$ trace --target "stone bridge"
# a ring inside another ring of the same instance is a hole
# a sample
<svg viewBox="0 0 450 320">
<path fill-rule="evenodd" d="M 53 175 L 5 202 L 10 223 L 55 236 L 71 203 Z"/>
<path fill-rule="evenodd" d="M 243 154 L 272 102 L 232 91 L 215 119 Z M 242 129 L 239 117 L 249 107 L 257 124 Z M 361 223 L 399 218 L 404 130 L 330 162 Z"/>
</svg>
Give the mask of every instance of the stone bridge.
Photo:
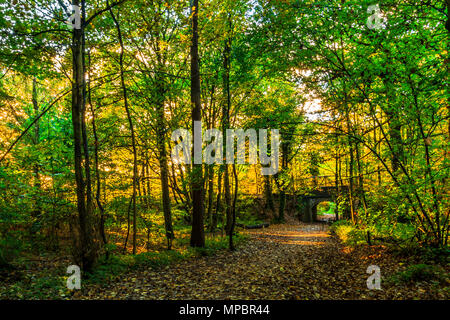
<svg viewBox="0 0 450 320">
<path fill-rule="evenodd" d="M 297 194 L 297 198 L 301 203 L 300 208 L 298 213 L 300 220 L 307 223 L 317 221 L 317 205 L 322 202 L 327 201 L 334 202 L 336 203 L 338 192 L 346 194 L 348 193 L 348 186 L 339 186 L 339 188 L 335 186 L 331 185 L 332 183 L 331 179 L 326 179 L 329 177 L 326 176 L 322 177 L 313 177 L 314 185 L 311 190 L 302 194 Z M 339 217 L 337 210 L 336 209 L 336 221 Z"/>
</svg>

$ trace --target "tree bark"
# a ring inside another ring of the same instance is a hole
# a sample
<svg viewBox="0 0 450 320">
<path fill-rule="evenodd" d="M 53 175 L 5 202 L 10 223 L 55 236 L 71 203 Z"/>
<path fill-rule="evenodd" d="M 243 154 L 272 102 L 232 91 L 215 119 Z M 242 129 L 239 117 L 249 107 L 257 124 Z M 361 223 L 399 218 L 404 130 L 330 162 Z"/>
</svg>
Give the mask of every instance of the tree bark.
<svg viewBox="0 0 450 320">
<path fill-rule="evenodd" d="M 120 47 L 121 49 L 119 59 L 119 63 L 121 84 L 123 95 L 124 101 L 124 105 L 127 117 L 129 124 L 131 135 L 133 155 L 133 193 L 132 197 L 133 213 L 133 234 L 132 238 L 133 246 L 133 254 L 136 254 L 137 228 L 137 209 L 136 198 L 137 190 L 138 170 L 137 155 L 135 133 L 132 119 L 128 103 L 127 88 L 125 82 L 123 62 L 124 48 L 121 30 L 120 25 L 117 20 L 111 8 L 109 10 L 117 30 Z"/>
<path fill-rule="evenodd" d="M 214 175 L 214 169 L 213 165 L 209 165 L 208 168 L 208 202 L 207 217 L 208 225 L 211 226 L 212 222 L 213 202 L 213 198 L 214 192 L 213 194 L 214 189 L 213 185 Z"/>
<path fill-rule="evenodd" d="M 265 207 L 266 209 L 270 209 L 273 215 L 275 212 L 275 207 L 274 202 L 272 189 L 270 177 L 269 175 L 265 175 L 263 176 L 264 182 L 264 188 L 266 200 Z"/>
<path fill-rule="evenodd" d="M 231 166 L 233 167 L 234 185 L 234 195 L 232 209 L 232 216 L 230 229 L 229 234 L 229 249 L 233 251 L 235 248 L 233 241 L 233 235 L 235 227 L 236 221 L 236 205 L 238 194 L 238 178 L 236 168 L 236 163 Z"/>
<path fill-rule="evenodd" d="M 223 103 L 222 120 L 223 138 L 225 142 L 227 139 L 226 131 L 230 125 L 230 110 L 231 106 L 230 85 L 230 81 L 229 77 L 230 71 L 230 66 L 231 42 L 230 38 L 227 38 L 224 45 L 223 62 L 224 71 L 223 76 Z M 230 235 L 232 220 L 231 191 L 230 193 L 229 166 L 225 162 L 223 169 L 224 173 L 224 187 L 225 209 L 225 213 L 226 225 L 225 227 L 226 235 Z"/>
<path fill-rule="evenodd" d="M 34 204 L 33 217 L 38 220 L 41 213 L 41 208 L 39 198 L 39 194 L 41 186 L 39 164 L 37 160 L 33 166 L 34 180 L 34 186 L 36 195 L 34 197 Z M 37 82 L 34 76 L 32 84 L 32 100 L 34 112 L 35 117 L 38 117 L 39 113 L 38 97 L 37 90 Z M 40 134 L 40 124 L 37 120 L 34 127 L 34 132 L 33 143 L 36 148 L 39 144 Z"/>
<path fill-rule="evenodd" d="M 221 199 L 222 179 L 222 175 L 223 173 L 221 169 L 219 169 L 218 176 L 218 182 L 216 204 L 215 209 L 212 216 L 212 221 L 210 227 L 210 231 L 214 232 L 217 227 L 218 219 L 220 213 L 221 207 Z"/>
<path fill-rule="evenodd" d="M 201 121 L 201 98 L 200 77 L 199 64 L 198 41 L 198 14 L 199 10 L 198 6 L 199 2 L 198 0 L 191 0 L 192 27 L 191 61 L 191 94 L 192 116 L 192 127 L 194 140 L 202 141 L 202 137 L 196 137 L 196 133 L 194 129 L 194 123 L 197 121 Z M 204 247 L 205 243 L 204 230 L 204 226 L 203 183 L 203 179 L 202 164 L 195 163 L 194 161 L 192 175 L 191 187 L 192 189 L 192 227 L 190 243 L 191 247 Z M 194 150 L 193 149 L 192 159 L 194 160 Z"/>
<path fill-rule="evenodd" d="M 166 124 L 164 112 L 164 101 L 159 101 L 157 108 L 157 145 L 159 153 L 160 173 L 161 184 L 162 192 L 162 197 L 163 209 L 165 225 L 166 235 L 168 246 L 168 250 L 171 250 L 172 245 L 172 241 L 174 238 L 174 234 L 172 224 L 172 219 L 170 198 L 169 181 L 169 172 L 167 156 L 166 143 L 166 136 L 165 132 Z M 159 96 L 163 94 L 163 88 L 160 88 L 159 92 Z M 160 87 L 160 83 L 156 85 Z"/>
<path fill-rule="evenodd" d="M 72 30 L 72 54 L 73 70 L 72 93 L 72 117 L 74 148 L 74 163 L 79 224 L 79 229 L 80 233 L 78 259 L 84 271 L 91 271 L 96 259 L 96 252 L 92 235 L 92 207 L 89 203 L 90 197 L 89 195 L 90 191 L 83 177 L 83 154 L 82 152 L 83 146 L 87 146 L 86 135 L 83 135 L 85 104 L 85 80 L 84 75 L 85 71 L 84 56 L 84 13 L 81 21 L 81 28 Z M 89 162 L 85 162 L 85 172 L 89 174 Z M 72 3 L 79 6 L 81 1 L 75 0 Z M 85 160 L 88 151 L 85 147 Z M 81 4 L 84 12 L 84 0 Z"/>
<path fill-rule="evenodd" d="M 99 167 L 98 149 L 99 145 L 95 120 L 95 112 L 94 108 L 92 104 L 91 91 L 90 85 L 91 77 L 89 71 L 88 73 L 89 80 L 88 85 L 88 101 L 92 115 L 92 127 L 94 139 L 94 161 L 96 181 L 96 194 L 95 196 L 97 205 L 100 211 L 100 224 L 99 228 L 100 236 L 102 240 L 104 245 L 106 245 L 107 241 L 104 224 L 105 220 L 105 214 L 103 206 L 100 199 L 101 197 L 101 183 Z M 91 64 L 90 53 L 88 54 L 89 69 Z M 107 251 L 106 255 L 109 256 L 109 252 Z"/>
</svg>

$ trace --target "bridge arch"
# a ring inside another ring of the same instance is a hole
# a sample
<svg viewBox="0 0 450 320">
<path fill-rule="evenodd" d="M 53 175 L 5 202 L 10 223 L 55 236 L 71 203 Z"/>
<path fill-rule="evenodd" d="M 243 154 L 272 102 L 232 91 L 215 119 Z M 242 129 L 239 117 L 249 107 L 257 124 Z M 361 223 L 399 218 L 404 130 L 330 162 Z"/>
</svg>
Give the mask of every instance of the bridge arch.
<svg viewBox="0 0 450 320">
<path fill-rule="evenodd" d="M 320 203 L 325 201 L 337 203 L 337 188 L 332 187 L 328 187 L 313 191 L 307 194 L 299 196 L 301 203 L 299 207 L 299 212 L 298 212 L 300 220 L 304 222 L 309 223 L 317 221 L 317 207 Z M 345 192 L 347 190 L 340 190 Z M 338 215 L 335 216 L 338 218 Z"/>
<path fill-rule="evenodd" d="M 301 220 L 308 223 L 312 222 L 317 221 L 317 206 L 322 202 L 328 201 L 329 202 L 334 202 L 336 201 L 334 197 L 330 195 L 331 196 L 322 196 L 318 197 L 312 196 L 304 196 L 302 197 L 302 201 L 301 212 L 299 212 Z"/>
</svg>

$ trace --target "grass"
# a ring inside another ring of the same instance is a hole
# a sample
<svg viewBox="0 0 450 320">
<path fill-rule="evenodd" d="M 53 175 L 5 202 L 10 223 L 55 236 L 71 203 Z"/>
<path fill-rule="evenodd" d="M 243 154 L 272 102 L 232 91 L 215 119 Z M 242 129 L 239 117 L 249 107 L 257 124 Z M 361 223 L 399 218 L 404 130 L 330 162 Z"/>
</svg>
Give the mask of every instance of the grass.
<svg viewBox="0 0 450 320">
<path fill-rule="evenodd" d="M 449 281 L 448 276 L 444 270 L 439 266 L 435 265 L 421 264 L 415 264 L 409 266 L 404 270 L 397 273 L 388 278 L 388 281 L 397 284 L 411 284 L 424 281 L 427 282 L 431 282 L 435 284 L 444 283 Z"/>
<path fill-rule="evenodd" d="M 317 207 L 317 215 L 321 215 L 330 214 L 335 215 L 336 205 L 334 202 L 321 202 Z"/>
<path fill-rule="evenodd" d="M 370 231 L 372 244 L 381 242 L 385 245 L 391 246 L 393 250 L 398 250 L 400 242 L 404 247 L 413 238 L 415 229 L 414 226 L 403 223 L 397 223 L 387 226 L 383 226 L 380 224 L 364 226 L 354 225 L 349 220 L 339 220 L 332 224 L 331 231 L 337 235 L 343 243 L 350 246 L 354 246 L 363 244 L 367 244 L 367 231 Z"/>
<path fill-rule="evenodd" d="M 330 228 L 331 231 L 338 236 L 341 241 L 345 244 L 351 246 L 355 246 L 367 243 L 365 236 L 365 231 L 357 228 L 357 226 L 352 225 L 350 221 L 344 220 L 339 220 L 332 224 Z"/>
<path fill-rule="evenodd" d="M 176 238 L 173 244 L 173 250 L 164 250 L 165 236 L 161 231 L 152 233 L 152 246 L 149 252 L 145 251 L 144 233 L 140 238 L 142 245 L 139 249 L 141 253 L 134 255 L 121 253 L 123 239 L 117 236 L 114 238 L 120 245 L 110 242 L 108 249 L 110 253 L 108 260 L 103 256 L 98 261 L 93 271 L 89 274 L 84 274 L 82 278 L 82 288 L 88 287 L 92 284 L 101 284 L 115 279 L 130 270 L 141 268 L 148 268 L 157 269 L 177 262 L 186 259 L 217 254 L 219 251 L 228 249 L 228 237 L 217 236 L 205 239 L 205 248 L 190 248 L 189 243 L 189 236 L 190 230 L 187 226 L 181 225 L 176 228 Z M 70 275 L 66 273 L 67 266 L 71 264 L 69 256 L 64 261 L 52 262 L 60 257 L 56 253 L 48 255 L 40 254 L 39 263 L 35 266 L 26 259 L 16 259 L 14 272 L 7 271 L 5 281 L 2 280 L 0 271 L 0 299 L 67 299 L 74 293 L 65 287 L 67 280 Z M 244 235 L 237 234 L 234 238 L 235 246 L 240 246 L 248 237 Z"/>
<path fill-rule="evenodd" d="M 16 281 L 8 286 L 6 282 L 0 285 L 0 299 L 59 299 L 67 297 L 71 295 L 70 291 L 66 286 L 66 282 L 69 275 L 65 275 L 65 270 L 58 268 L 54 270 L 42 270 L 38 273 L 34 273 L 32 274 L 25 272 L 18 275 Z"/>
<path fill-rule="evenodd" d="M 210 256 L 228 248 L 228 237 L 217 237 L 210 239 L 205 239 L 205 248 L 192 248 L 187 246 L 188 238 L 181 238 L 178 242 L 183 245 L 171 250 L 166 250 L 151 252 L 146 252 L 135 255 L 111 255 L 107 261 L 104 257 L 99 261 L 97 266 L 92 274 L 88 275 L 89 282 L 99 283 L 112 280 L 121 274 L 131 269 L 142 268 L 148 268 L 157 269 L 185 259 L 204 256 Z M 238 246 L 247 240 L 247 236 L 238 234 L 234 238 L 235 246 Z"/>
</svg>

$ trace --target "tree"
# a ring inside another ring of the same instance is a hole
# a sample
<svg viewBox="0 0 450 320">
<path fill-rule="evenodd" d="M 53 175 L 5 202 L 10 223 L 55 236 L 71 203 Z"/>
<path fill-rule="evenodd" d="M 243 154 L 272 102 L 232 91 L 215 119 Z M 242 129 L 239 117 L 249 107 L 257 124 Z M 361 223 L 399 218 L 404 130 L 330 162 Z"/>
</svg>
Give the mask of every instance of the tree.
<svg viewBox="0 0 450 320">
<path fill-rule="evenodd" d="M 191 57 L 191 95 L 192 117 L 192 124 L 193 140 L 202 143 L 202 137 L 198 136 L 198 132 L 196 129 L 196 122 L 201 124 L 201 99 L 200 76 L 199 62 L 198 45 L 198 15 L 199 9 L 198 4 L 198 0 L 191 0 L 192 32 Z M 192 212 L 192 230 L 190 243 L 192 247 L 204 247 L 205 243 L 204 232 L 204 220 L 203 185 L 203 179 L 202 164 L 197 160 L 196 162 L 195 155 L 199 153 L 194 142 L 194 147 L 192 152 L 193 166 L 191 177 L 192 201 L 193 205 Z M 201 154 L 201 144 L 200 146 L 200 156 Z"/>
<path fill-rule="evenodd" d="M 72 61 L 73 65 L 72 70 L 73 74 L 72 91 L 72 115 L 74 150 L 75 172 L 76 183 L 77 202 L 79 218 L 80 238 L 80 261 L 84 271 L 91 271 L 96 260 L 97 252 L 94 242 L 92 229 L 93 225 L 92 208 L 93 210 L 90 171 L 90 162 L 85 119 L 86 105 L 85 107 L 86 99 L 85 94 L 86 90 L 85 71 L 85 54 L 84 50 L 85 30 L 85 1 L 74 0 L 73 4 L 82 8 L 81 25 L 80 29 L 74 28 L 72 32 Z M 83 178 L 83 150 L 84 152 L 84 171 L 85 175 Z"/>
</svg>

